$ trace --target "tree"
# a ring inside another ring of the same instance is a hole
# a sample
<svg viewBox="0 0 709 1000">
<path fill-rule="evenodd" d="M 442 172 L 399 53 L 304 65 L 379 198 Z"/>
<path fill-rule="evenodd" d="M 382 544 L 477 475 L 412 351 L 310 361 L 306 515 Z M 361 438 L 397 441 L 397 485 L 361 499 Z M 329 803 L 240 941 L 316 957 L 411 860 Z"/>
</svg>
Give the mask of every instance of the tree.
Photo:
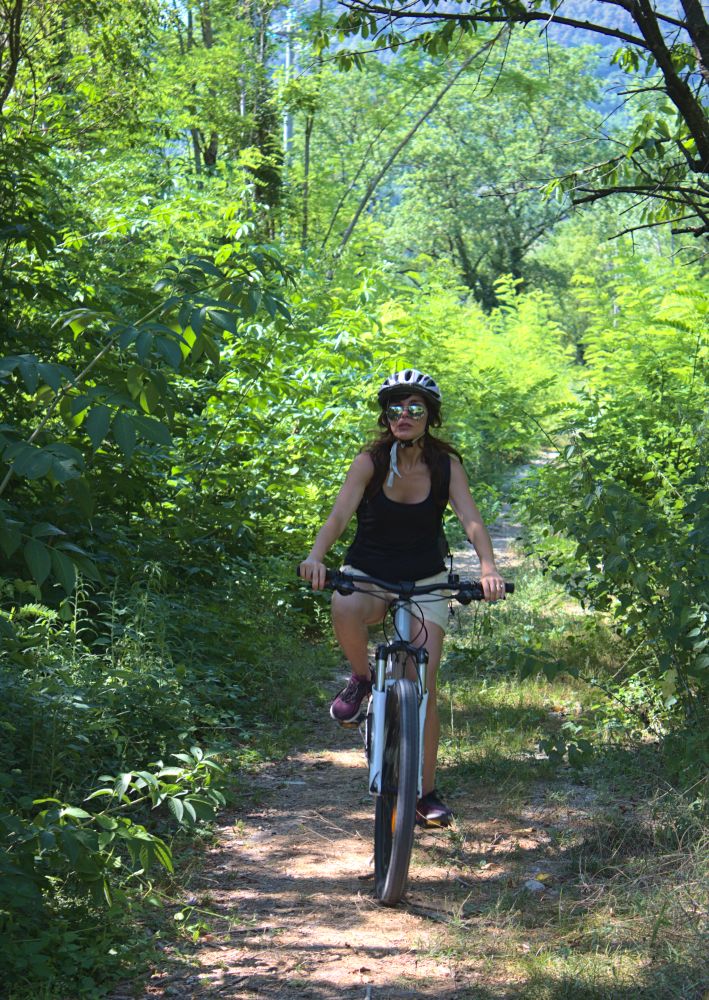
<svg viewBox="0 0 709 1000">
<path fill-rule="evenodd" d="M 503 64 L 491 59 L 474 79 L 455 89 L 433 120 L 420 131 L 407 154 L 407 165 L 398 180 L 401 197 L 392 214 L 394 222 L 387 240 L 400 257 L 423 252 L 435 257 L 446 256 L 454 262 L 464 283 L 488 310 L 496 304 L 495 283 L 503 273 L 524 281 L 528 276 L 526 261 L 531 250 L 570 212 L 569 199 L 547 200 L 539 193 L 553 177 L 576 166 L 592 144 L 600 117 L 588 104 L 599 92 L 589 73 L 591 55 L 587 49 L 565 49 L 525 37 L 512 40 Z"/>
<path fill-rule="evenodd" d="M 336 26 L 346 35 L 377 39 L 377 45 L 397 46 L 409 42 L 433 53 L 445 51 L 460 34 L 473 32 L 486 25 L 504 23 L 514 28 L 539 23 L 546 32 L 561 26 L 617 40 L 613 60 L 635 78 L 642 68 L 644 79 L 632 85 L 626 96 L 633 105 L 650 91 L 660 99 L 622 139 L 622 151 L 559 179 L 577 205 L 619 194 L 629 194 L 642 199 L 646 224 L 671 223 L 674 232 L 705 236 L 709 235 L 709 122 L 701 92 L 709 77 L 709 25 L 699 0 L 682 0 L 679 8 L 667 0 L 662 5 L 645 0 L 602 0 L 573 6 L 576 16 L 556 0 L 533 0 L 525 4 L 512 0 L 460 0 L 456 9 L 441 10 L 435 0 L 422 0 L 414 5 L 396 0 L 387 5 L 365 0 L 342 0 L 347 10 Z M 612 24 L 606 24 L 603 15 L 613 11 Z"/>
</svg>

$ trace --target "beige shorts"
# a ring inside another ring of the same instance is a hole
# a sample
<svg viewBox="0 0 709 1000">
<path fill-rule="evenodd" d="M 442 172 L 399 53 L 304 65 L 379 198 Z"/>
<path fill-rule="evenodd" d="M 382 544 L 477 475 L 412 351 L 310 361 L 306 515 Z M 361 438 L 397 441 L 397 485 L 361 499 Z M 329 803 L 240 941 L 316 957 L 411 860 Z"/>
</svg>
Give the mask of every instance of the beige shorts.
<svg viewBox="0 0 709 1000">
<path fill-rule="evenodd" d="M 417 596 L 414 601 L 420 608 L 425 622 L 437 624 L 445 634 L 449 617 L 448 613 L 449 595 L 435 593 Z M 435 575 L 417 580 L 416 584 L 423 585 L 438 583 L 448 584 L 448 571 L 442 571 Z M 350 565 L 344 565 L 340 567 L 342 572 L 349 573 L 366 573 Z M 372 591 L 393 601 L 396 595 L 379 590 L 372 585 Z"/>
</svg>

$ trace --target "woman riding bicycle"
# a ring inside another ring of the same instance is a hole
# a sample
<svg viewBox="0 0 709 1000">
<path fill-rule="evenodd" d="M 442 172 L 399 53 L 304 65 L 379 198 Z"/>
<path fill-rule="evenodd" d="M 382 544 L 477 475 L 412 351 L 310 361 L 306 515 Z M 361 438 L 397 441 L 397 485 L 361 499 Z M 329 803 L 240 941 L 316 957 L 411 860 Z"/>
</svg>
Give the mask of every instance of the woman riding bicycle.
<svg viewBox="0 0 709 1000">
<path fill-rule="evenodd" d="M 324 588 L 326 575 L 325 556 L 357 512 L 357 533 L 347 553 L 345 569 L 392 581 L 413 580 L 420 584 L 447 581 L 442 525 L 445 508 L 450 502 L 480 560 L 482 589 L 488 602 L 504 598 L 504 582 L 496 568 L 491 540 L 471 495 L 459 452 L 429 432 L 441 425 L 441 393 L 434 379 L 414 369 L 405 369 L 388 377 L 378 390 L 380 436 L 354 458 L 334 506 L 299 571 L 315 590 Z M 372 685 L 368 651 L 368 627 L 383 620 L 389 604 L 373 586 L 367 593 L 332 594 L 332 617 L 336 637 L 352 669 L 351 678 L 329 708 L 332 718 L 343 723 L 357 719 L 362 701 L 369 695 Z M 453 815 L 434 789 L 440 725 L 436 701 L 436 679 L 447 621 L 447 599 L 434 596 L 416 600 L 422 609 L 423 624 L 414 643 L 428 650 L 428 705 L 424 734 L 423 795 L 417 804 L 417 822 L 432 826 L 447 826 Z"/>
</svg>

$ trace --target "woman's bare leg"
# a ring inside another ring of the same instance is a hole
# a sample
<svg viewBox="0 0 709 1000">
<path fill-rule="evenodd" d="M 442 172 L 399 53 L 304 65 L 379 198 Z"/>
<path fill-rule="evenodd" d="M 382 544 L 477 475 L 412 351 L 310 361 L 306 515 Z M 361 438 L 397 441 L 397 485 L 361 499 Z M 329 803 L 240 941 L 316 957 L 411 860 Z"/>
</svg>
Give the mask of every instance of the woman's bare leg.
<svg viewBox="0 0 709 1000">
<path fill-rule="evenodd" d="M 345 596 L 334 592 L 332 600 L 332 620 L 338 642 L 354 673 L 362 677 L 369 677 L 370 671 L 368 653 L 368 626 L 380 622 L 385 615 L 387 604 L 381 599 L 360 592 Z M 428 699 L 424 733 L 423 795 L 434 789 L 440 730 L 436 683 L 441 658 L 444 632 L 439 625 L 425 621 L 426 635 L 425 643 L 422 629 L 420 642 L 413 636 L 413 645 L 425 645 L 429 655 L 427 671 Z"/>
<path fill-rule="evenodd" d="M 368 594 L 356 592 L 350 595 L 341 595 L 335 592 L 332 598 L 332 620 L 337 640 L 354 673 L 359 676 L 369 678 L 370 672 L 368 653 L 368 626 L 382 620 L 387 608 L 387 602 Z"/>
<path fill-rule="evenodd" d="M 427 671 L 428 700 L 424 732 L 424 749 L 422 791 L 424 796 L 434 789 L 440 731 L 440 722 L 437 701 L 437 676 L 441 658 L 444 632 L 439 625 L 426 621 L 425 625 L 427 637 L 424 643 L 413 641 L 417 645 L 424 645 L 429 655 Z"/>
</svg>

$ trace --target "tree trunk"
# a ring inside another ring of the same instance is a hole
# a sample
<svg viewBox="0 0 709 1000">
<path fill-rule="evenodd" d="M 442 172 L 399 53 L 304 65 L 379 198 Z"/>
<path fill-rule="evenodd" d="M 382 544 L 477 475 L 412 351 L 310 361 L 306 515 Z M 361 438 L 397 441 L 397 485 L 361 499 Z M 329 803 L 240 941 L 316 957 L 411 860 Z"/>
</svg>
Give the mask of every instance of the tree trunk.
<svg viewBox="0 0 709 1000">
<path fill-rule="evenodd" d="M 699 69 L 705 81 L 709 84 L 709 25 L 705 17 L 700 0 L 680 0 L 685 13 L 688 31 L 692 40 L 699 63 Z"/>
<path fill-rule="evenodd" d="M 204 47 L 208 50 L 214 46 L 214 35 L 209 0 L 203 0 L 199 7 L 200 15 L 200 26 Z M 202 153 L 204 164 L 208 171 L 213 171 L 216 166 L 218 154 L 218 134 L 213 131 L 210 134 L 209 144 L 202 146 Z"/>
<path fill-rule="evenodd" d="M 203 148 L 202 153 L 205 167 L 213 170 L 216 166 L 218 151 L 218 135 L 214 132 L 210 134 L 210 142 Z"/>
<path fill-rule="evenodd" d="M 676 69 L 670 51 L 667 47 L 659 27 L 656 13 L 649 0 L 636 0 L 633 9 L 633 16 L 647 42 L 648 47 L 664 78 L 667 94 L 680 113 L 695 140 L 698 158 L 688 158 L 688 163 L 693 171 L 701 173 L 709 172 L 709 121 L 701 104 L 686 82 L 681 78 Z"/>
<path fill-rule="evenodd" d="M 191 128 L 190 131 L 192 140 L 193 160 L 194 160 L 195 174 L 199 176 L 202 171 L 202 159 L 199 132 L 196 128 Z"/>
<path fill-rule="evenodd" d="M 0 30 L 0 113 L 3 107 L 13 88 L 22 52 L 21 39 L 21 33 L 23 9 L 23 0 L 14 0 L 13 4 L 8 7 L 3 5 L 4 22 Z"/>
<path fill-rule="evenodd" d="M 311 140 L 314 123 L 314 114 L 308 114 L 305 119 L 303 165 L 304 177 L 302 190 L 303 206 L 303 212 L 301 242 L 301 246 L 303 250 L 307 249 L 309 233 L 309 178 L 310 162 Z"/>
<path fill-rule="evenodd" d="M 470 258 L 468 251 L 460 226 L 456 225 L 452 239 L 452 243 L 459 259 L 461 271 L 461 275 L 466 286 L 471 290 L 475 290 L 478 284 L 477 269 L 473 264 Z"/>
</svg>

